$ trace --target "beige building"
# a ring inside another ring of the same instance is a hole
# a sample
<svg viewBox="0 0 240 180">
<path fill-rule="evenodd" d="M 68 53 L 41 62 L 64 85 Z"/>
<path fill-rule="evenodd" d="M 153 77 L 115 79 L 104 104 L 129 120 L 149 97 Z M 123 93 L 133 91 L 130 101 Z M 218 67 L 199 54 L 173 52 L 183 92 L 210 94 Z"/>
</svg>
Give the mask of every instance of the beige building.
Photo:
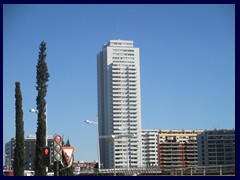
<svg viewBox="0 0 240 180">
<path fill-rule="evenodd" d="M 160 168 L 165 169 L 174 169 L 179 168 L 183 169 L 190 166 L 197 166 L 198 164 L 198 151 L 197 136 L 198 134 L 203 132 L 203 130 L 159 130 L 159 134 L 158 155 L 158 163 Z"/>
</svg>

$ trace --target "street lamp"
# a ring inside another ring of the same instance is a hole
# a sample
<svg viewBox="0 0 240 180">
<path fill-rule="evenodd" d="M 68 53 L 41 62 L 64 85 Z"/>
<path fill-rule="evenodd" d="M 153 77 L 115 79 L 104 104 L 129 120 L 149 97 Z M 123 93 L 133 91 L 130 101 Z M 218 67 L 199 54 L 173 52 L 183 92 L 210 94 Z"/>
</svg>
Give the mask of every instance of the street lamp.
<svg viewBox="0 0 240 180">
<path fill-rule="evenodd" d="M 84 122 L 88 124 L 96 124 L 97 126 L 97 141 L 98 155 L 98 168 L 100 171 L 101 166 L 100 161 L 100 148 L 99 135 L 98 126 L 98 122 L 93 121 L 89 120 L 85 120 Z"/>
<path fill-rule="evenodd" d="M 46 106 L 46 113 L 45 111 L 46 119 L 46 148 L 48 146 L 48 142 L 47 133 L 47 103 Z M 36 109 L 30 109 L 29 112 L 38 114 L 38 110 Z"/>
<path fill-rule="evenodd" d="M 47 133 L 47 103 L 46 106 L 46 112 L 45 113 L 46 117 L 46 121 L 45 119 L 46 123 L 46 138 L 45 136 L 46 140 L 46 148 L 48 145 L 48 140 L 47 136 L 48 138 Z M 29 112 L 38 114 L 39 111 L 36 109 L 30 109 Z M 48 168 L 46 165 L 46 173 L 48 173 Z"/>
<path fill-rule="evenodd" d="M 9 170 L 9 159 L 7 154 L 4 154 L 4 155 L 6 159 L 5 160 L 6 170 Z"/>
<path fill-rule="evenodd" d="M 90 124 L 99 124 L 97 122 L 89 120 L 85 120 L 85 123 Z"/>
<path fill-rule="evenodd" d="M 11 170 L 12 168 L 12 163 L 14 160 L 15 159 L 11 159 L 11 155 L 9 158 L 7 154 L 5 154 L 3 155 L 7 158 L 5 160 L 6 170 Z"/>
<path fill-rule="evenodd" d="M 14 160 L 15 159 L 10 159 L 10 170 L 12 170 L 12 163 Z"/>
<path fill-rule="evenodd" d="M 126 157 L 127 155 L 126 161 L 127 159 L 127 164 L 126 162 L 127 166 L 127 170 L 129 167 L 129 150 L 130 146 L 129 137 L 127 137 L 126 144 L 127 142 L 126 146 L 127 150 L 126 148 L 127 153 Z M 118 127 L 115 129 L 122 131 L 126 131 L 127 129 L 127 127 L 125 126 L 120 126 L 122 127 Z M 126 135 L 127 133 L 126 132 L 122 133 Z M 134 136 L 135 136 L 135 134 L 131 134 Z"/>
<path fill-rule="evenodd" d="M 116 176 L 116 172 L 115 159 L 115 139 L 123 137 L 131 138 L 136 137 L 136 134 L 130 134 L 132 133 L 128 134 L 117 135 L 105 136 L 100 136 L 100 138 L 108 138 L 109 140 L 109 138 L 113 139 L 113 160 L 114 172 L 114 176 Z"/>
</svg>

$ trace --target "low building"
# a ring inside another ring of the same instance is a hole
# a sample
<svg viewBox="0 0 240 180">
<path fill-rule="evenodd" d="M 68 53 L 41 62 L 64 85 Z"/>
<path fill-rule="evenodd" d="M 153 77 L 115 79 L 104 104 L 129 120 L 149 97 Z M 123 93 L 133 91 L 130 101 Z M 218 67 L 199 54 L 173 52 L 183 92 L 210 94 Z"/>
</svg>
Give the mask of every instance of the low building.
<svg viewBox="0 0 240 180">
<path fill-rule="evenodd" d="M 79 161 L 75 163 L 73 163 L 74 170 L 74 174 L 77 175 L 81 173 L 91 173 L 96 172 L 98 167 L 98 163 L 96 162 L 87 162 Z"/>
</svg>

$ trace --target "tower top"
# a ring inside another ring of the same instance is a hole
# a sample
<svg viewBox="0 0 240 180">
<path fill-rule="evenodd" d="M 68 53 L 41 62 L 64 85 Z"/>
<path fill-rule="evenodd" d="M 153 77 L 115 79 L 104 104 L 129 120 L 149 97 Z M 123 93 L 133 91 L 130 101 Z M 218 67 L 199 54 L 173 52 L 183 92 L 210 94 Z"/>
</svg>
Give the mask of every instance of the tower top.
<svg viewBox="0 0 240 180">
<path fill-rule="evenodd" d="M 127 40 L 123 40 L 117 39 L 119 40 L 109 40 L 109 42 L 105 45 L 103 46 L 105 47 L 109 46 L 114 47 L 133 47 L 133 41 Z"/>
</svg>

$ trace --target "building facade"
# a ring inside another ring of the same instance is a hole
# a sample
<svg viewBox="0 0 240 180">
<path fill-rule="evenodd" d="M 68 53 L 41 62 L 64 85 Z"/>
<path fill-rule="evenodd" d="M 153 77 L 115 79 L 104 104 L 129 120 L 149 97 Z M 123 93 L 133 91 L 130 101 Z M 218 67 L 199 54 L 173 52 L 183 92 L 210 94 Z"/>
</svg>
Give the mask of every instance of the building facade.
<svg viewBox="0 0 240 180">
<path fill-rule="evenodd" d="M 83 173 L 92 173 L 97 171 L 98 163 L 96 162 L 87 162 L 79 161 L 74 163 L 73 164 L 74 170 L 74 174 L 77 175 Z"/>
<path fill-rule="evenodd" d="M 35 149 L 36 141 L 36 135 L 29 135 L 25 138 L 24 142 L 25 146 L 25 170 L 34 170 Z M 15 138 L 12 138 L 10 141 L 5 144 L 5 155 L 6 153 L 5 161 L 5 165 L 8 170 L 9 168 L 10 165 L 10 170 L 13 166 L 12 167 L 14 156 L 15 142 Z M 53 155 L 54 153 L 53 142 L 54 142 L 53 138 L 54 137 L 49 135 L 48 138 L 48 147 L 50 147 L 50 165 L 53 166 L 54 159 Z M 11 160 L 11 164 L 9 163 L 9 159 Z"/>
<path fill-rule="evenodd" d="M 199 153 L 198 160 L 198 165 L 201 166 L 207 166 L 228 165 L 235 165 L 235 130 L 230 130 L 224 129 L 216 130 L 208 130 L 204 131 L 204 133 L 198 135 L 197 138 L 199 146 L 198 147 L 198 155 Z"/>
<path fill-rule="evenodd" d="M 190 167 L 197 166 L 198 164 L 198 152 L 197 135 L 203 132 L 203 130 L 160 130 L 159 133 L 159 143 L 158 147 L 159 167 L 162 169 L 179 169 L 177 168 L 184 169 Z"/>
<path fill-rule="evenodd" d="M 98 125 L 100 141 L 100 161 L 103 168 L 115 168 L 136 167 L 140 167 L 142 164 L 142 158 L 141 151 L 142 153 L 141 140 L 141 110 L 140 87 L 140 75 L 139 52 L 139 48 L 133 47 L 133 41 L 121 40 L 110 40 L 107 44 L 103 46 L 101 51 L 97 54 L 97 75 L 98 97 Z M 107 137 L 115 134 L 114 143 L 103 137 Z M 119 137 L 124 134 L 127 135 L 132 134 L 136 135 L 133 137 Z"/>
<path fill-rule="evenodd" d="M 7 170 L 11 170 L 13 166 L 14 152 L 15 142 L 15 138 L 11 138 L 11 140 L 9 142 L 5 143 L 5 169 Z"/>
<path fill-rule="evenodd" d="M 159 130 L 142 130 L 142 157 L 143 167 L 156 166 L 158 166 L 158 140 Z"/>
</svg>

